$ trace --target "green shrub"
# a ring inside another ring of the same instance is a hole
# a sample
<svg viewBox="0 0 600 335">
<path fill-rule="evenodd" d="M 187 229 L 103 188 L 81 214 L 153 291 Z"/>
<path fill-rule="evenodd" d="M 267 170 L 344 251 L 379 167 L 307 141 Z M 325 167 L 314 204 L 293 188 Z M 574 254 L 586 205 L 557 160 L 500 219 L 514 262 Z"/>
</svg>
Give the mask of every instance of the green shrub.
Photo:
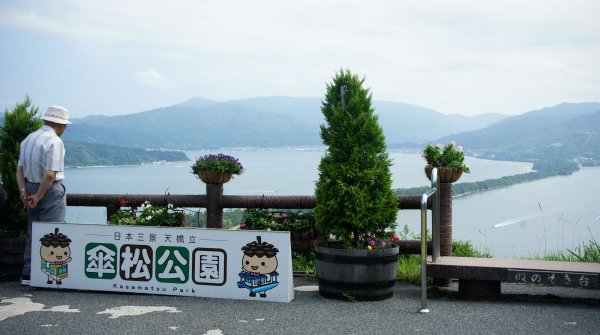
<svg viewBox="0 0 600 335">
<path fill-rule="evenodd" d="M 452 247 L 453 256 L 462 257 L 472 257 L 487 258 L 491 258 L 494 256 L 487 250 L 482 251 L 478 250 L 472 245 L 470 241 L 453 240 Z"/>
<path fill-rule="evenodd" d="M 20 199 L 20 195 L 18 185 L 16 179 L 16 172 L 20 149 L 20 144 L 28 135 L 41 127 L 43 123 L 41 119 L 36 116 L 38 112 L 38 107 L 32 106 L 30 98 L 27 95 L 22 103 L 17 103 L 11 112 L 5 109 L 4 114 L 4 122 L 0 129 L 0 176 L 2 181 L 3 187 L 7 194 L 7 201 L 0 215 L 0 228 L 6 235 L 15 236 L 26 234 L 27 230 L 27 214 Z"/>
<path fill-rule="evenodd" d="M 315 217 L 313 211 L 293 210 L 282 210 L 274 211 L 272 210 L 251 208 L 244 211 L 244 215 L 240 223 L 240 229 L 259 230 L 284 231 L 294 231 L 307 230 L 315 227 Z"/>
</svg>

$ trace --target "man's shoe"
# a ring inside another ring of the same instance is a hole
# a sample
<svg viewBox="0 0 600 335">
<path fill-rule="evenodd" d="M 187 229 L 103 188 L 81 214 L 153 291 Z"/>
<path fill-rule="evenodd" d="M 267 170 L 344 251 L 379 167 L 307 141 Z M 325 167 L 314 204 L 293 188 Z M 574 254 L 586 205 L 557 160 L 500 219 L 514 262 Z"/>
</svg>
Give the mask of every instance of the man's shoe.
<svg viewBox="0 0 600 335">
<path fill-rule="evenodd" d="M 21 285 L 24 286 L 30 286 L 31 281 L 30 280 L 30 276 L 22 276 L 21 281 Z"/>
</svg>

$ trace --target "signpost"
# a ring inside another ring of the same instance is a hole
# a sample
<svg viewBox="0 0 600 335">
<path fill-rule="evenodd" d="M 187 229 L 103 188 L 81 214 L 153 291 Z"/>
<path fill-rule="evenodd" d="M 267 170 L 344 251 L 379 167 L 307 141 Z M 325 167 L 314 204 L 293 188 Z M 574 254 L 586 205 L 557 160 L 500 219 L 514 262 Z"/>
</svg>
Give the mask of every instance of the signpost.
<svg viewBox="0 0 600 335">
<path fill-rule="evenodd" d="M 155 294 L 288 302 L 294 299 L 290 241 L 289 232 L 279 232 L 138 226 L 96 225 L 33 222 L 31 287 L 108 291 L 147 294 Z"/>
</svg>

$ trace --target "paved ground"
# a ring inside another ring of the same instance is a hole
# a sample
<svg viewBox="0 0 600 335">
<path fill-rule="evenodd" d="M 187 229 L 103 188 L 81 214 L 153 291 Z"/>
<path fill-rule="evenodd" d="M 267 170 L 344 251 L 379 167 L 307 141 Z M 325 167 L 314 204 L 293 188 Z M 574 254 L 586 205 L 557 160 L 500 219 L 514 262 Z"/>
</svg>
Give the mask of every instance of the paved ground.
<svg viewBox="0 0 600 335">
<path fill-rule="evenodd" d="M 394 298 L 381 302 L 350 302 L 331 300 L 320 297 L 314 290 L 316 283 L 309 278 L 295 278 L 295 299 L 290 303 L 277 303 L 169 296 L 104 293 L 81 291 L 39 289 L 20 286 L 16 281 L 0 282 L 0 334 L 206 334 L 210 335 L 251 334 L 483 334 L 600 334 L 600 291 L 563 288 L 551 288 L 509 284 L 503 286 L 502 300 L 476 302 L 460 300 L 455 293 L 455 284 L 444 292 L 430 291 L 428 304 L 431 310 L 429 314 L 416 313 L 420 305 L 420 287 L 408 284 L 397 283 Z"/>
</svg>

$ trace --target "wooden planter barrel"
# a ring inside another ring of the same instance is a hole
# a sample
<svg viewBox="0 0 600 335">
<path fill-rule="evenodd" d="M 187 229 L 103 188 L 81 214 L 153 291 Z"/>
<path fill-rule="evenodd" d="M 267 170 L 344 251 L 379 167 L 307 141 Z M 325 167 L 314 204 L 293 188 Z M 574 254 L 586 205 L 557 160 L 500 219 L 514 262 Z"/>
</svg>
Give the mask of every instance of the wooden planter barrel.
<svg viewBox="0 0 600 335">
<path fill-rule="evenodd" d="M 340 249 L 315 246 L 317 276 L 319 283 L 319 292 L 323 297 L 342 300 L 377 301 L 392 298 L 396 277 L 396 273 L 399 250 L 399 246 L 383 249 L 363 250 Z"/>
</svg>

